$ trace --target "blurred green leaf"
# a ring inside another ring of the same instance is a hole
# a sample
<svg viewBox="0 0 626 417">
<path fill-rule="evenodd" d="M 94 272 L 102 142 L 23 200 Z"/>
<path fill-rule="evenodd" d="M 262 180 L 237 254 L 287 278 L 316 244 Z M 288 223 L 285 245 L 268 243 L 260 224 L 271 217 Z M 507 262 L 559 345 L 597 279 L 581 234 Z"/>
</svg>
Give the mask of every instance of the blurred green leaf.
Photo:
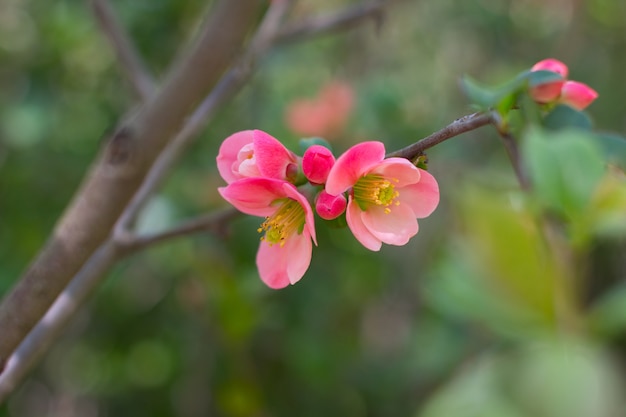
<svg viewBox="0 0 626 417">
<path fill-rule="evenodd" d="M 595 136 L 597 141 L 604 151 L 606 156 L 609 161 L 616 164 L 621 168 L 626 170 L 626 137 L 612 133 L 597 133 Z"/>
<path fill-rule="evenodd" d="M 578 128 L 584 130 L 591 130 L 592 126 L 592 121 L 586 113 L 577 110 L 567 105 L 557 105 L 545 116 L 543 123 L 546 128 L 553 130 L 557 130 L 569 128 Z"/>
<path fill-rule="evenodd" d="M 576 130 L 569 130 L 556 133 L 543 131 L 539 129 L 533 129 L 528 131 L 523 144 L 523 154 L 533 185 L 533 193 L 543 206 L 569 218 L 574 219 L 580 216 L 589 203 L 596 188 L 605 171 L 605 162 L 601 153 L 590 134 Z"/>
</svg>

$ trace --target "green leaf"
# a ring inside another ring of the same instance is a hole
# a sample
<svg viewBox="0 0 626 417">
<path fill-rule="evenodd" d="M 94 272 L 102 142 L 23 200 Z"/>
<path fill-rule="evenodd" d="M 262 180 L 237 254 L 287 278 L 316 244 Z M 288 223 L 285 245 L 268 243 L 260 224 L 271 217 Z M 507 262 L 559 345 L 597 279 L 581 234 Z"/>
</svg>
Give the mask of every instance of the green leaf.
<svg viewBox="0 0 626 417">
<path fill-rule="evenodd" d="M 551 132 L 534 129 L 528 132 L 524 140 L 523 154 L 533 185 L 534 193 L 544 207 L 554 210 L 567 217 L 572 218 L 580 217 L 589 203 L 596 188 L 605 172 L 605 163 L 600 150 L 593 140 L 593 136 L 584 131 L 574 130 Z"/>
<path fill-rule="evenodd" d="M 591 130 L 592 126 L 592 121 L 586 113 L 577 110 L 567 105 L 558 105 L 543 119 L 544 126 L 552 130 L 558 130 L 570 127 L 579 128 L 585 130 Z"/>
<path fill-rule="evenodd" d="M 563 80 L 563 77 L 557 73 L 550 71 L 543 70 L 537 71 L 532 71 L 528 70 L 518 75 L 518 79 L 527 81 L 527 86 L 532 87 L 556 81 Z"/>
<path fill-rule="evenodd" d="M 468 76 L 464 76 L 461 80 L 461 87 L 471 102 L 483 110 L 486 110 L 493 107 L 501 98 L 502 93 L 496 88 L 491 88 L 479 85 L 475 80 Z"/>
<path fill-rule="evenodd" d="M 609 133 L 600 133 L 595 135 L 597 141 L 600 145 L 609 161 L 616 164 L 623 169 L 626 169 L 626 138 L 617 134 Z"/>
</svg>

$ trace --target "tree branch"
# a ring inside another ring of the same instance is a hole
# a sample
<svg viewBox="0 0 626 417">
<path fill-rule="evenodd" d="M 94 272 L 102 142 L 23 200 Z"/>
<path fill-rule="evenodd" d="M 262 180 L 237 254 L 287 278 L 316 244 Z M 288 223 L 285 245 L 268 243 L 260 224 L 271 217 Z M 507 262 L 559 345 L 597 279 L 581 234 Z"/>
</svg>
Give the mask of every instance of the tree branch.
<svg viewBox="0 0 626 417">
<path fill-rule="evenodd" d="M 464 133 L 481 127 L 493 123 L 493 119 L 491 113 L 483 113 L 479 112 L 461 117 L 442 129 L 424 138 L 413 144 L 399 150 L 390 153 L 386 155 L 387 158 L 392 157 L 399 157 L 413 160 L 417 157 L 423 154 L 424 151 L 446 140 Z"/>
<path fill-rule="evenodd" d="M 181 128 L 192 106 L 201 100 L 213 86 L 236 55 L 256 17 L 260 2 L 256 0 L 221 0 L 216 3 L 195 44 L 170 72 L 160 93 L 147 102 L 133 118 L 129 116 L 107 143 L 46 245 L 17 284 L 0 305 L 0 327 L 2 334 L 0 341 L 0 370 L 13 351 L 45 313 L 71 279 L 107 237 L 122 211 L 142 182 L 149 168 L 175 132 Z M 226 29 L 223 22 L 228 22 Z"/>
<path fill-rule="evenodd" d="M 383 8 L 389 4 L 391 0 L 376 0 L 366 4 L 352 7 L 340 13 L 331 14 L 326 16 L 320 16 L 308 19 L 302 22 L 295 23 L 290 25 L 277 34 L 274 42 L 278 44 L 294 42 L 320 35 L 333 33 L 351 28 L 361 24 L 363 20 L 370 18 L 375 22 L 377 29 L 382 25 L 383 17 Z"/>
<path fill-rule="evenodd" d="M 137 96 L 143 101 L 148 100 L 154 91 L 154 82 L 136 50 L 123 26 L 120 25 L 108 0 L 91 0 L 91 6 L 95 17 L 102 31 L 109 40 L 118 58 L 118 62 L 129 80 Z"/>
</svg>

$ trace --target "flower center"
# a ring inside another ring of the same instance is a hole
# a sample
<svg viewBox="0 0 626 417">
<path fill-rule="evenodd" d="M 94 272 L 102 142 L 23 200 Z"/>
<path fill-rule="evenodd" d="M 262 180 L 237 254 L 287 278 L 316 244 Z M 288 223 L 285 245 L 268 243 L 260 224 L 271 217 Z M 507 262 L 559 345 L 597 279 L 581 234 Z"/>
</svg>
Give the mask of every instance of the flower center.
<svg viewBox="0 0 626 417">
<path fill-rule="evenodd" d="M 305 223 L 305 212 L 300 203 L 292 199 L 287 198 L 281 201 L 279 208 L 275 211 L 273 215 L 269 216 L 265 220 L 257 230 L 259 233 L 266 232 L 260 240 L 266 241 L 271 245 L 278 244 L 282 247 L 287 239 L 295 233 L 298 234 L 302 233 Z"/>
<path fill-rule="evenodd" d="M 394 178 L 386 178 L 378 174 L 369 174 L 360 178 L 353 187 L 353 196 L 360 208 L 364 211 L 369 207 L 373 205 L 380 206 L 384 206 L 387 214 L 392 211 L 388 206 L 401 204 L 396 198 L 400 195 L 392 182 L 399 182 Z"/>
</svg>

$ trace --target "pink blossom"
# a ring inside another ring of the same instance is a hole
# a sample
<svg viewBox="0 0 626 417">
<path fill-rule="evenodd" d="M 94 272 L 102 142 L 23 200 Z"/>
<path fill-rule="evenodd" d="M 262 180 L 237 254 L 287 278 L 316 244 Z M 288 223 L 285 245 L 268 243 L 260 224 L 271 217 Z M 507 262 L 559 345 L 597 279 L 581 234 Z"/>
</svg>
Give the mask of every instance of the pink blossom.
<svg viewBox="0 0 626 417">
<path fill-rule="evenodd" d="M 566 104 L 580 111 L 584 109 L 594 101 L 598 97 L 598 93 L 586 84 L 575 81 L 567 81 L 568 71 L 568 67 L 563 63 L 555 59 L 549 58 L 536 63 L 531 69 L 531 71 L 545 70 L 554 72 L 562 76 L 564 80 L 553 81 L 536 86 L 530 89 L 529 94 L 536 102 L 544 104 L 556 102 Z"/>
<path fill-rule="evenodd" d="M 331 220 L 336 218 L 345 212 L 347 204 L 346 198 L 343 194 L 335 195 L 330 195 L 323 189 L 317 196 L 315 202 L 315 207 L 316 211 L 320 217 L 326 220 Z"/>
<path fill-rule="evenodd" d="M 342 131 L 347 121 L 354 104 L 354 94 L 352 88 L 348 85 L 337 80 L 326 85 L 320 92 L 318 96 L 312 99 L 303 99 L 297 100 L 290 104 L 286 112 L 286 123 L 292 131 L 300 135 L 307 136 L 316 136 L 328 138 L 335 136 Z"/>
<path fill-rule="evenodd" d="M 439 203 L 439 191 L 437 182 L 431 174 L 414 166 L 410 161 L 402 158 L 393 158 L 385 159 L 385 151 L 384 144 L 380 142 L 363 142 L 352 147 L 338 158 L 327 179 L 326 190 L 330 195 L 338 195 L 348 191 L 348 202 L 346 218 L 349 227 L 357 240 L 370 250 L 378 251 L 383 243 L 394 245 L 403 245 L 418 232 L 418 218 L 424 218 L 431 214 Z"/>
<path fill-rule="evenodd" d="M 568 69 L 567 65 L 560 61 L 556 59 L 552 58 L 548 58 L 538 62 L 531 68 L 531 71 L 537 71 L 544 70 L 554 72 L 560 75 L 565 79 L 568 77 Z"/>
<path fill-rule="evenodd" d="M 561 89 L 568 75 L 568 67 L 562 62 L 552 58 L 550 58 L 537 62 L 531 69 L 531 71 L 538 71 L 542 70 L 554 72 L 562 76 L 563 80 L 552 81 L 532 87 L 529 92 L 531 97 L 538 103 L 548 103 L 557 100 L 561 94 Z"/>
<path fill-rule="evenodd" d="M 260 130 L 246 130 L 234 134 L 225 139 L 220 147 L 217 159 L 218 170 L 223 179 L 229 184 L 242 178 L 263 177 L 293 181 L 297 173 L 297 166 L 298 160 L 295 154 L 290 151 L 276 139 L 270 135 Z"/>
<path fill-rule="evenodd" d="M 312 184 L 324 184 L 332 166 L 335 162 L 335 158 L 329 149 L 320 145 L 311 145 L 305 152 L 302 158 L 302 169 L 305 176 Z"/>
<path fill-rule="evenodd" d="M 598 93 L 593 89 L 584 83 L 573 81 L 568 81 L 564 83 L 561 92 L 561 96 L 559 101 L 572 107 L 580 111 L 584 109 L 588 106 L 598 97 Z"/>
<path fill-rule="evenodd" d="M 305 196 L 299 193 L 295 186 L 283 180 L 259 177 L 240 179 L 218 189 L 223 198 L 245 214 L 266 217 L 257 231 L 264 232 L 256 258 L 257 267 L 261 278 L 270 288 L 278 289 L 299 281 L 310 265 L 312 253 L 312 240 L 316 245 L 313 211 Z"/>
</svg>

